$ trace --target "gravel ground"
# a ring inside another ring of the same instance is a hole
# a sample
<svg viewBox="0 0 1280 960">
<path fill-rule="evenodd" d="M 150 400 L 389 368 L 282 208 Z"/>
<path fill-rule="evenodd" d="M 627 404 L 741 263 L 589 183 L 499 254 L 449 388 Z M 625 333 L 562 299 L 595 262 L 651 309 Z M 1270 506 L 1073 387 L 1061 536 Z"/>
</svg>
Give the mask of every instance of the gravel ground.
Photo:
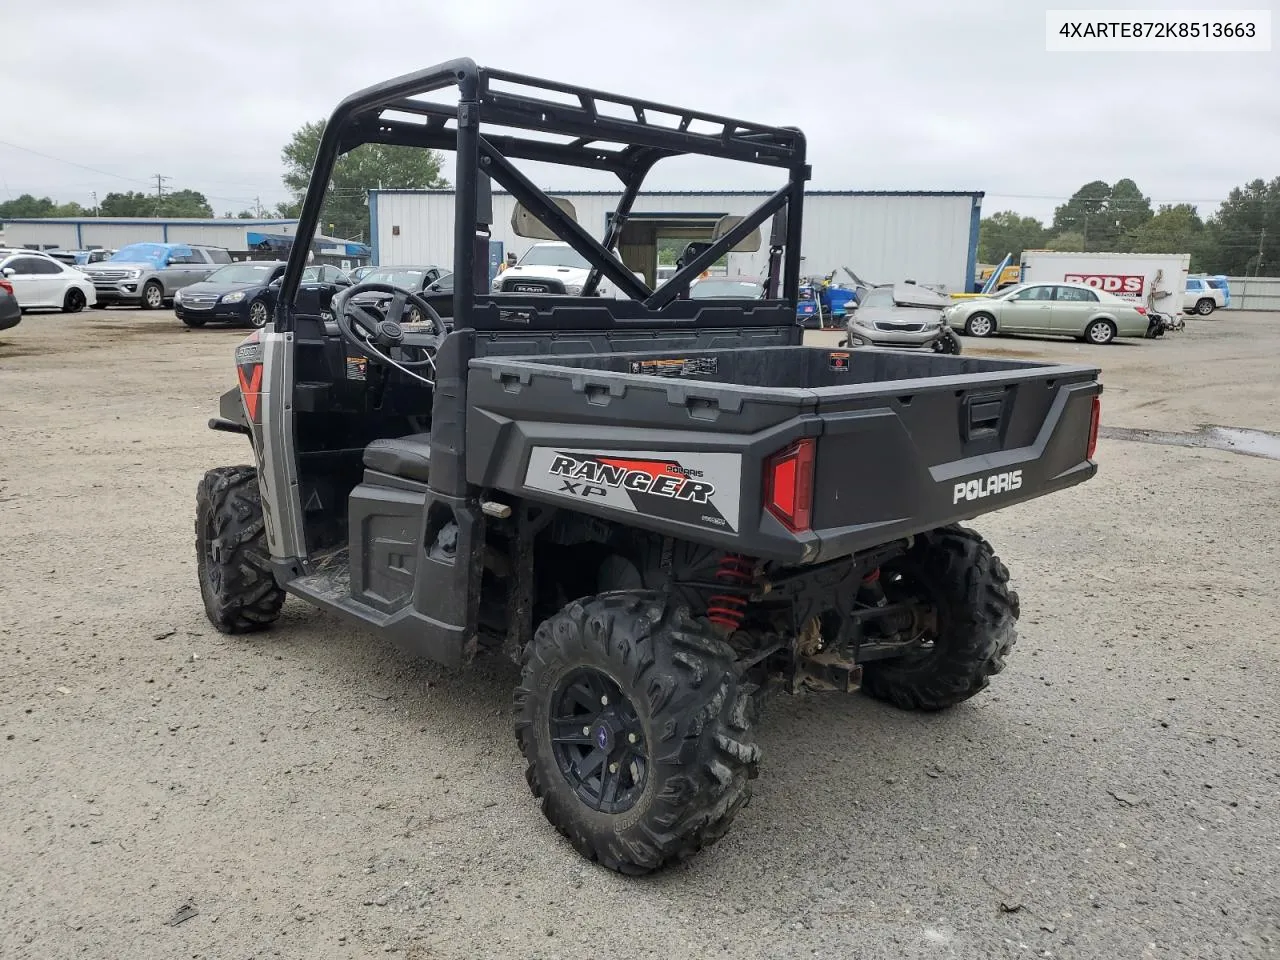
<svg viewBox="0 0 1280 960">
<path fill-rule="evenodd" d="M 1280 657 L 1277 653 L 1280 462 L 1228 452 L 1103 439 L 1094 481 L 975 521 L 1008 563 L 1022 597 L 1021 639 L 1008 668 L 985 694 L 941 716 L 908 715 L 862 697 L 815 696 L 774 700 L 759 738 L 766 754 L 753 799 L 723 842 L 658 877 L 630 880 L 587 865 L 548 827 L 526 790 L 508 716 L 515 670 L 493 662 L 455 673 L 403 657 L 381 641 L 291 599 L 276 630 L 249 640 L 217 635 L 201 612 L 192 547 L 193 491 L 205 468 L 246 460 L 244 439 L 205 430 L 219 393 L 233 383 L 230 352 L 244 331 L 180 329 L 171 315 L 115 311 L 30 317 L 0 336 L 0 736 L 0 958 L 20 958 L 481 957 L 944 957 L 1233 958 L 1274 956 L 1280 948 Z M 1221 313 L 1165 340 L 1093 348 L 1069 342 L 996 341 L 990 353 L 1100 362 L 1106 425 L 1176 431 L 1208 424 L 1280 430 L 1280 318 Z"/>
</svg>

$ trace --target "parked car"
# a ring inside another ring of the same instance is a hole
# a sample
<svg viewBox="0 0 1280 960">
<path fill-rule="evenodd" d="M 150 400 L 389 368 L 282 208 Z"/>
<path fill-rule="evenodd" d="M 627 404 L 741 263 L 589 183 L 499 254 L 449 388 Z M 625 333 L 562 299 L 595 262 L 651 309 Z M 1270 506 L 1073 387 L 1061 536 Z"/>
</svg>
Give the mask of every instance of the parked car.
<svg viewBox="0 0 1280 960">
<path fill-rule="evenodd" d="M 285 261 L 244 261 L 223 266 L 205 280 L 176 291 L 174 295 L 174 314 L 188 327 L 200 327 L 211 321 L 221 321 L 258 328 L 264 327 L 270 321 L 275 305 L 277 288 L 286 266 Z M 303 283 L 330 283 L 340 286 L 351 286 L 350 278 L 338 268 L 327 265 L 314 265 L 305 268 L 302 279 Z"/>
<path fill-rule="evenodd" d="M 96 303 L 95 286 L 84 273 L 42 253 L 28 250 L 0 249 L 0 275 L 11 285 L 14 296 L 23 310 L 38 308 L 60 309 L 64 312 L 77 312 Z"/>
<path fill-rule="evenodd" d="M 359 283 L 369 274 L 379 269 L 376 265 L 364 265 L 352 269 L 348 274 L 353 283 Z"/>
<path fill-rule="evenodd" d="M 1210 278 L 1187 278 L 1183 301 L 1183 310 L 1205 316 L 1212 314 L 1215 310 L 1227 306 L 1227 294 L 1225 278 L 1219 281 L 1220 286 L 1216 286 Z"/>
<path fill-rule="evenodd" d="M 15 296 L 12 283 L 5 279 L 0 279 L 0 330 L 8 329 L 20 324 L 22 311 Z"/>
<path fill-rule="evenodd" d="M 591 271 L 589 262 L 569 244 L 560 240 L 534 243 L 516 263 L 497 275 L 491 284 L 491 292 L 579 296 Z M 601 278 L 597 287 L 597 296 L 617 298 L 620 294 L 607 278 Z M 640 272 L 632 271 L 643 283 L 645 277 Z"/>
<path fill-rule="evenodd" d="M 382 266 L 365 275 L 360 282 L 389 284 L 417 295 L 453 293 L 453 276 L 450 270 L 435 265 Z M 391 300 L 390 296 L 375 291 L 355 296 L 356 301 L 370 303 L 382 311 Z M 405 323 L 420 323 L 425 321 L 416 307 L 409 306 L 404 316 Z"/>
<path fill-rule="evenodd" d="M 953 344 L 950 332 L 943 329 L 943 311 L 951 305 L 951 299 L 910 281 L 873 287 L 863 292 L 861 298 L 846 303 L 846 337 L 843 345 L 851 347 L 869 346 L 902 349 L 922 348 L 945 352 L 959 352 L 958 344 Z"/>
<path fill-rule="evenodd" d="M 57 250 L 43 251 L 50 256 L 62 262 L 72 266 L 79 266 L 104 261 L 110 258 L 114 251 L 99 248 L 91 250 Z"/>
<path fill-rule="evenodd" d="M 103 307 L 110 303 L 136 304 L 143 309 L 158 309 L 171 300 L 176 291 L 205 279 L 221 266 L 233 262 L 227 249 L 202 245 L 148 242 L 129 245 L 119 250 L 106 261 L 84 265 L 84 271 L 92 280 L 97 292 L 98 306 Z"/>
<path fill-rule="evenodd" d="M 953 329 L 975 337 L 985 337 L 1001 334 L 1036 334 L 1074 337 L 1099 345 L 1109 343 L 1117 337 L 1146 337 L 1150 326 L 1146 309 L 1120 297 L 1080 283 L 1032 283 L 1018 285 L 989 297 L 963 301 L 953 304 L 944 313 L 945 322 Z"/>
<path fill-rule="evenodd" d="M 700 278 L 690 283 L 689 294 L 690 299 L 762 299 L 764 295 L 764 282 L 758 277 L 737 275 L 733 276 L 713 276 Z"/>
</svg>

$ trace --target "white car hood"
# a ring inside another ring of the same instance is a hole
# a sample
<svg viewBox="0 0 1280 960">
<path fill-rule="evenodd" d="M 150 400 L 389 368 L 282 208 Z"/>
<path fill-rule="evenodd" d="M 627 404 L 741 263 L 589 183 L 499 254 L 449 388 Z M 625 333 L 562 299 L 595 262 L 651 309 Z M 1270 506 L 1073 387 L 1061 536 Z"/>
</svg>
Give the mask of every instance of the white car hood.
<svg viewBox="0 0 1280 960">
<path fill-rule="evenodd" d="M 501 276 L 504 280 L 513 277 L 520 277 L 530 279 L 546 279 L 557 280 L 567 285 L 572 284 L 585 284 L 589 271 L 585 269 L 552 265 L 521 265 L 517 264 L 502 272 Z"/>
</svg>

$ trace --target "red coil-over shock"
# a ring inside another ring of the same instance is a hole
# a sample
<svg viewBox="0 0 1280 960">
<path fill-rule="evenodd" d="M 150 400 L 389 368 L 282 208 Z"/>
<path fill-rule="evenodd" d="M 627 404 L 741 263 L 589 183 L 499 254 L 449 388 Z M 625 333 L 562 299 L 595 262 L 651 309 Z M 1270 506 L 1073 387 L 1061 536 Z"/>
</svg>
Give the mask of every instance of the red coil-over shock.
<svg viewBox="0 0 1280 960">
<path fill-rule="evenodd" d="M 707 617 L 710 622 L 731 632 L 738 630 L 743 622 L 748 604 L 748 595 L 744 593 L 718 594 L 710 596 L 707 611 Z M 726 552 L 721 559 L 715 578 L 726 585 L 747 586 L 754 580 L 754 559 L 740 554 Z"/>
</svg>

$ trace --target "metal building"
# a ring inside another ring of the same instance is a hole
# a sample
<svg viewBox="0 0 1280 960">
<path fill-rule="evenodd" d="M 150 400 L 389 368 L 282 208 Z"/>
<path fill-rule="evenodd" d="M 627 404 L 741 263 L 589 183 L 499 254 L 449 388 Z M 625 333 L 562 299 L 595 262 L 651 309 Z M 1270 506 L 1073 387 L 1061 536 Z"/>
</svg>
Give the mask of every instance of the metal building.
<svg viewBox="0 0 1280 960">
<path fill-rule="evenodd" d="M 920 283 L 943 284 L 949 291 L 967 290 L 975 270 L 982 192 L 819 191 L 807 191 L 803 228 L 804 274 L 821 276 L 846 265 L 869 282 L 911 279 Z M 370 203 L 373 262 L 385 265 L 452 264 L 454 195 L 452 190 L 371 190 Z M 748 214 L 770 195 L 765 192 L 726 191 L 718 192 L 657 191 L 640 194 L 629 221 L 648 218 L 663 224 L 710 222 L 721 216 Z M 574 206 L 578 222 L 599 239 L 621 194 L 591 191 L 550 191 L 554 196 L 567 198 Z M 510 227 L 515 200 L 507 193 L 494 192 L 492 237 L 507 252 L 523 253 L 533 241 L 515 236 Z M 757 276 L 765 271 L 768 241 L 767 225 L 759 252 L 730 254 L 729 271 Z"/>
<path fill-rule="evenodd" d="M 200 243 L 235 250 L 249 249 L 248 233 L 292 235 L 296 229 L 297 219 L 232 219 L 226 218 L 194 219 L 82 217 L 71 218 L 21 218 L 4 220 L 4 231 L 7 245 L 20 248 L 77 250 L 97 248 L 117 249 L 133 243 L 152 242 Z"/>
</svg>

